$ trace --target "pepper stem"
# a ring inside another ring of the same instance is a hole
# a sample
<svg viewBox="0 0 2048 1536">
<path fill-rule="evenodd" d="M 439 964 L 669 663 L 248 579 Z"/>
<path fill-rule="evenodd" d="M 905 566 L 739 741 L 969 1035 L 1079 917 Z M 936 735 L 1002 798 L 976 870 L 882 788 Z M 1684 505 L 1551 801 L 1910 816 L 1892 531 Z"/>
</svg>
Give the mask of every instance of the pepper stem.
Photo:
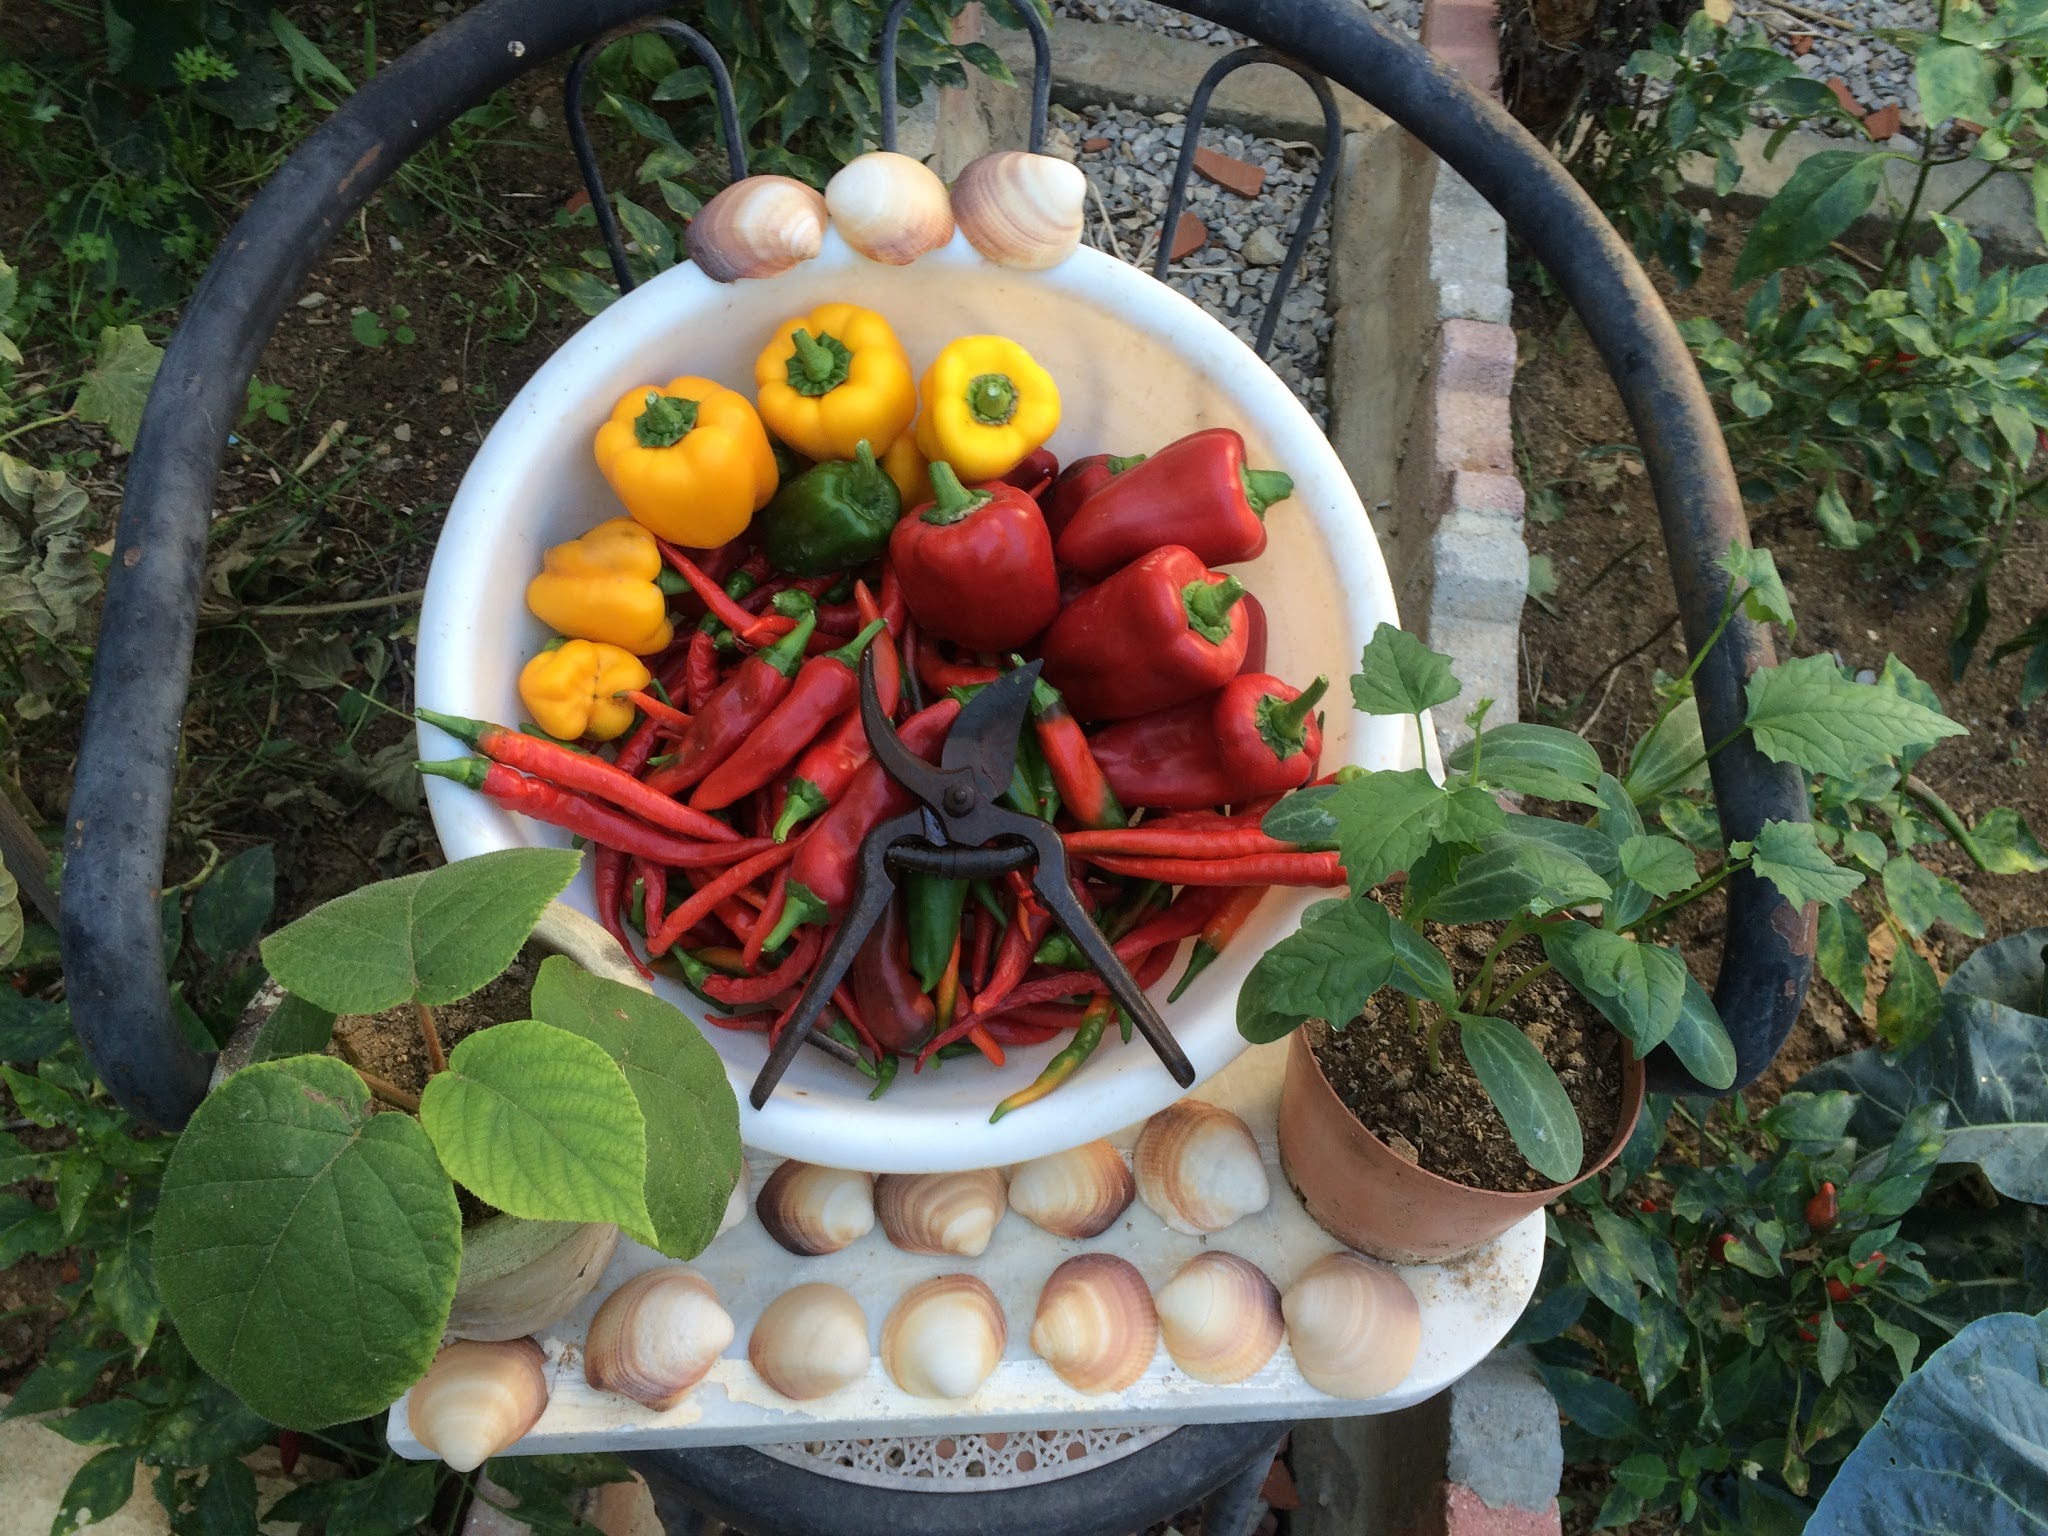
<svg viewBox="0 0 2048 1536">
<path fill-rule="evenodd" d="M 999 373 L 977 375 L 969 384 L 966 393 L 966 402 L 975 420 L 982 425 L 998 426 L 1008 424 L 1015 414 L 1019 401 L 1019 392 L 1009 376 Z"/>
<path fill-rule="evenodd" d="M 698 403 L 692 400 L 665 395 L 651 388 L 646 394 L 645 407 L 634 423 L 635 437 L 640 445 L 650 448 L 668 448 L 678 442 L 697 426 Z"/>
<path fill-rule="evenodd" d="M 943 461 L 934 461 L 928 466 L 935 497 L 934 502 L 922 513 L 922 521 L 937 526 L 944 526 L 959 522 L 975 510 L 993 499 L 987 491 L 970 491 L 964 487 L 952 467 Z"/>
<path fill-rule="evenodd" d="M 482 791 L 491 765 L 484 759 L 472 757 L 458 758 L 432 761 L 415 761 L 414 768 L 422 774 L 439 776 L 453 780 L 473 790 Z"/>
<path fill-rule="evenodd" d="M 1136 454 L 1127 456 L 1109 456 L 1104 464 L 1111 476 L 1121 474 L 1146 460 L 1147 454 Z"/>
<path fill-rule="evenodd" d="M 1293 490 L 1293 481 L 1286 473 L 1274 470 L 1253 470 L 1240 465 L 1239 475 L 1248 504 L 1255 514 L 1262 517 L 1269 506 L 1290 496 Z"/>
<path fill-rule="evenodd" d="M 771 646 L 759 652 L 755 659 L 766 664 L 787 677 L 792 675 L 803 658 L 806 647 L 816 627 L 816 612 L 814 607 L 799 618 L 794 628 Z"/>
<path fill-rule="evenodd" d="M 1262 695 L 1256 706 L 1256 727 L 1261 738 L 1278 760 L 1283 762 L 1304 750 L 1306 743 L 1306 722 L 1327 690 L 1327 676 L 1318 676 L 1310 686 L 1291 701 L 1283 701 L 1273 694 Z"/>
<path fill-rule="evenodd" d="M 471 747 L 477 746 L 486 730 L 490 728 L 484 722 L 416 707 L 415 714 L 419 719 L 433 725 Z"/>
<path fill-rule="evenodd" d="M 1243 588 L 1234 576 L 1226 576 L 1220 582 L 1194 581 L 1183 588 L 1183 605 L 1191 629 L 1213 644 L 1221 645 L 1231 634 L 1231 613 L 1242 596 Z"/>
<path fill-rule="evenodd" d="M 823 654 L 846 666 L 849 670 L 858 671 L 862 655 L 874 636 L 886 627 L 886 620 L 879 617 L 866 626 L 847 644 Z"/>
<path fill-rule="evenodd" d="M 771 832 L 772 839 L 778 843 L 785 842 L 794 828 L 801 822 L 825 809 L 828 802 L 823 792 L 810 780 L 797 778 L 792 781 L 786 802 Z"/>
<path fill-rule="evenodd" d="M 851 352 L 841 341 L 825 332 L 814 338 L 802 327 L 792 333 L 793 351 L 787 363 L 787 377 L 790 387 L 800 394 L 812 397 L 824 395 L 844 383 L 850 370 Z"/>
</svg>

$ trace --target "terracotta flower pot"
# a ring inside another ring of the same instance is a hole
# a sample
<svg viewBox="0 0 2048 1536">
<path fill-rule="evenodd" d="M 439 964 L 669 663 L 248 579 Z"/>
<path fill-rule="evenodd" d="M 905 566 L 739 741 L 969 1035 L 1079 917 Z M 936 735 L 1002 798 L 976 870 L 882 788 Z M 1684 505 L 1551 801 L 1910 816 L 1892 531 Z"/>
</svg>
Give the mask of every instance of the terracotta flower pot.
<svg viewBox="0 0 2048 1536">
<path fill-rule="evenodd" d="M 1456 1256 L 1485 1243 L 1610 1164 L 1625 1146 L 1642 1108 L 1645 1090 L 1644 1067 L 1625 1051 L 1620 1123 L 1609 1146 L 1570 1183 L 1524 1192 L 1498 1192 L 1459 1184 L 1404 1160 L 1360 1123 L 1329 1083 L 1302 1029 L 1291 1036 L 1278 1116 L 1281 1164 L 1312 1217 L 1327 1231 L 1352 1248 L 1395 1263 L 1432 1262 Z"/>
</svg>

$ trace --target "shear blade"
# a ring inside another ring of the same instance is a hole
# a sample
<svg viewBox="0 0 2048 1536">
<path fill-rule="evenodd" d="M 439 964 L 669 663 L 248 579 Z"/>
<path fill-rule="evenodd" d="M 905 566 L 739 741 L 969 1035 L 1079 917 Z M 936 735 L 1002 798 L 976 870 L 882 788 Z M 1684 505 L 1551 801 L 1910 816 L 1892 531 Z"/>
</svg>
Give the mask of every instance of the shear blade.
<svg viewBox="0 0 2048 1536">
<path fill-rule="evenodd" d="M 984 785 L 984 798 L 994 800 L 1010 785 L 1019 739 L 1042 663 L 1036 661 L 1008 672 L 979 691 L 963 708 L 949 735 L 942 753 L 941 768 L 948 770 L 971 768 Z"/>
</svg>

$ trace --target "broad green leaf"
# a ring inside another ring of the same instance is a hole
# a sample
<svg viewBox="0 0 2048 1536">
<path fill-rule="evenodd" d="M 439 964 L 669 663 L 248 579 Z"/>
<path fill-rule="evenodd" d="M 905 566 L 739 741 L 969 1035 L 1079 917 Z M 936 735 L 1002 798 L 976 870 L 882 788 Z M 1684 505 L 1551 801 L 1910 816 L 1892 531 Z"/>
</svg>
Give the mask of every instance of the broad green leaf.
<svg viewBox="0 0 2048 1536">
<path fill-rule="evenodd" d="M 1760 214 L 1738 258 L 1731 282 L 1739 288 L 1778 269 L 1811 261 L 1868 209 L 1882 183 L 1886 164 L 1894 155 L 1853 151 L 1821 151 L 1801 163 Z"/>
<path fill-rule="evenodd" d="M 1824 1305 L 1814 1328 L 1816 1336 L 1817 1365 L 1823 1385 L 1832 1385 L 1848 1365 L 1850 1352 L 1848 1336 L 1843 1326 L 1836 1321 L 1831 1305 Z"/>
<path fill-rule="evenodd" d="M 1422 769 L 1374 772 L 1339 786 L 1325 806 L 1337 822 L 1337 841 L 1340 857 L 1353 891 L 1362 894 L 1419 857 L 1434 839 L 1448 810 L 1448 795 Z"/>
<path fill-rule="evenodd" d="M 1877 1338 L 1893 1351 L 1901 1380 L 1911 1373 L 1918 1352 L 1920 1341 L 1916 1334 L 1873 1314 L 1869 1324 Z"/>
<path fill-rule="evenodd" d="M 1691 1345 L 1691 1334 L 1675 1309 L 1653 1302 L 1643 1307 L 1644 1317 L 1634 1334 L 1635 1352 L 1638 1370 L 1643 1382 L 1645 1397 L 1650 1401 L 1683 1370 L 1687 1353 Z"/>
<path fill-rule="evenodd" d="M 714 1238 L 742 1164 L 737 1104 L 719 1056 L 689 1020 L 669 1003 L 632 987 L 588 974 L 563 956 L 544 960 L 532 991 L 531 1009 L 538 1019 L 599 1044 L 622 1068 L 645 1120 L 647 1144 L 646 1201 L 659 1251 L 681 1260 L 693 1257 Z"/>
<path fill-rule="evenodd" d="M 190 1524 L 177 1526 L 174 1536 L 240 1536 L 257 1529 L 258 1494 L 253 1472 L 239 1459 L 226 1458 L 211 1465 L 190 1517 Z"/>
<path fill-rule="evenodd" d="M 1820 846 L 1812 822 L 1765 821 L 1752 845 L 1738 844 L 1731 852 L 1751 851 L 1753 873 L 1772 882 L 1789 903 L 1799 906 L 1810 900 L 1827 905 L 1845 898 L 1864 882 L 1860 872 L 1836 864 Z"/>
<path fill-rule="evenodd" d="M 1460 686 L 1452 675 L 1450 658 L 1432 651 L 1412 635 L 1382 621 L 1361 656 L 1360 670 L 1350 680 L 1356 708 L 1373 715 L 1411 715 L 1456 698 Z"/>
<path fill-rule="evenodd" d="M 1966 937 L 1983 938 L 1985 931 L 1983 920 L 1966 902 L 1955 883 L 1930 871 L 1909 853 L 1899 855 L 1888 862 L 1883 870 L 1883 890 L 1893 913 L 1914 937 L 1922 936 L 1937 920 Z"/>
<path fill-rule="evenodd" d="M 327 1057 L 305 1057 L 250 1067 L 230 1078 L 203 1101 L 180 1137 L 167 1167 L 154 1224 L 154 1270 L 165 1305 L 193 1356 L 256 1411 L 289 1428 L 315 1429 L 377 1412 L 404 1391 L 430 1364 L 448 1315 L 460 1259 L 460 1217 L 453 1186 L 419 1125 L 406 1115 L 368 1113 L 368 1093 L 352 1069 Z"/>
<path fill-rule="evenodd" d="M 17 885 L 12 875 L 0 866 L 0 966 L 5 966 L 13 960 L 19 951 L 24 931 L 24 925 Z"/>
<path fill-rule="evenodd" d="M 1387 929 L 1395 962 L 1388 983 L 1405 994 L 1450 1008 L 1456 995 L 1455 980 L 1441 953 L 1426 937 L 1402 921 L 1392 921 Z"/>
<path fill-rule="evenodd" d="M 1537 1171 L 1560 1185 L 1576 1177 L 1584 1159 L 1583 1138 L 1577 1115 L 1562 1084 L 1539 1050 L 1519 1029 L 1498 1019 L 1460 1015 L 1460 1044 L 1476 1075 L 1501 1114 L 1519 1150 Z"/>
<path fill-rule="evenodd" d="M 1578 735 L 1553 727 L 1520 723 L 1494 727 L 1456 749 L 1447 765 L 1455 772 L 1468 772 L 1477 761 L 1484 782 L 1496 788 L 1545 799 L 1591 805 L 1594 801 L 1588 789 L 1601 772 L 1598 754 Z"/>
<path fill-rule="evenodd" d="M 1674 707 L 1635 747 L 1624 783 L 1633 799 L 1640 805 L 1662 794 L 1705 788 L 1708 776 L 1704 742 L 1696 700 L 1688 696 Z"/>
<path fill-rule="evenodd" d="M 1812 1091 L 1806 1078 L 1801 1078 L 1799 1090 L 1787 1094 L 1757 1118 L 1761 1128 L 1769 1134 L 1788 1141 L 1818 1144 L 1835 1143 L 1844 1136 L 1857 1107 L 1851 1095 L 1835 1090 Z"/>
<path fill-rule="evenodd" d="M 1893 955 L 1891 975 L 1876 1008 L 1876 1026 L 1880 1040 L 1893 1051 L 1908 1050 L 1925 1040 L 1940 1011 L 1939 989 L 1931 968 L 1910 944 L 1901 939 Z"/>
<path fill-rule="evenodd" d="M 1962 117 L 1985 125 L 1995 122 L 1999 116 L 1998 99 L 2002 93 L 1996 60 L 1988 51 L 1969 45 L 1936 39 L 1920 50 L 1915 59 L 1915 80 L 1925 118 L 1930 125 L 1938 125 L 1948 119 Z"/>
<path fill-rule="evenodd" d="M 1603 1205 L 1593 1205 L 1588 1214 L 1601 1243 L 1623 1263 L 1630 1275 L 1650 1291 L 1661 1296 L 1666 1294 L 1666 1287 L 1658 1266 L 1656 1247 L 1643 1227 Z"/>
<path fill-rule="evenodd" d="M 252 1063 L 323 1052 L 332 1034 L 335 1013 L 288 993 L 260 1028 L 250 1058 Z"/>
<path fill-rule="evenodd" d="M 130 1446 L 115 1446 L 94 1455 L 72 1476 L 50 1527 L 50 1536 L 69 1536 L 80 1528 L 108 1520 L 125 1506 L 132 1493 L 138 1451 Z"/>
<path fill-rule="evenodd" d="M 1683 960 L 1675 951 L 1573 921 L 1545 926 L 1542 936 L 1545 953 L 1561 974 L 1628 1039 L 1640 1057 L 1665 1039 L 1678 1021 L 1688 974 Z"/>
<path fill-rule="evenodd" d="M 1612 887 L 1582 859 L 1551 842 L 1520 830 L 1520 823 L 1529 818 L 1518 818 L 1513 828 L 1487 837 L 1460 864 L 1452 882 L 1428 900 L 1427 917 L 1451 924 L 1502 920 L 1527 911 L 1543 913 L 1607 897 Z"/>
<path fill-rule="evenodd" d="M 75 1324 L 52 1335 L 41 1364 L 17 1386 L 11 1401 L 0 1409 L 0 1421 L 45 1412 L 75 1404 L 100 1385 L 102 1373 L 124 1357 L 132 1359 L 132 1351 L 119 1348 L 102 1348 L 87 1344 Z"/>
<path fill-rule="evenodd" d="M 1812 772 L 1849 777 L 1891 761 L 1908 748 L 1967 733 L 1963 726 L 1888 689 L 1846 681 L 1830 658 L 1822 655 L 1798 659 L 1757 673 L 1749 680 L 1747 722 L 1759 750 L 1775 761 L 1793 763 Z"/>
<path fill-rule="evenodd" d="M 1971 832 L 1986 865 L 1991 872 L 2003 874 L 2037 873 L 2048 870 L 2048 855 L 2020 815 L 2010 808 L 2000 807 L 1985 813 Z"/>
<path fill-rule="evenodd" d="M 1641 1321 L 1641 1299 L 1634 1279 L 1619 1254 L 1576 1225 L 1560 1223 L 1565 1245 L 1577 1278 L 1602 1304 L 1632 1324 Z"/>
<path fill-rule="evenodd" d="M 1347 1026 L 1376 991 L 1386 984 L 1395 965 L 1391 929 L 1397 926 L 1380 904 L 1367 898 L 1324 903 L 1311 911 L 1301 928 L 1266 951 L 1254 966 L 1238 996 L 1237 1023 L 1241 1036 L 1258 1043 L 1279 1039 L 1310 1018 L 1322 1018 L 1338 1029 Z"/>
<path fill-rule="evenodd" d="M 1637 835 L 1629 838 L 1620 846 L 1619 855 L 1624 876 L 1656 897 L 1666 897 L 1691 886 L 1698 878 L 1695 856 L 1685 845 L 1673 839 L 1652 835 Z"/>
<path fill-rule="evenodd" d="M 1476 843 L 1505 828 L 1506 816 L 1494 794 L 1484 789 L 1469 785 L 1448 791 L 1439 835 L 1442 841 L 1454 843 Z"/>
<path fill-rule="evenodd" d="M 447 1070 L 430 1078 L 421 1096 L 420 1120 L 449 1174 L 489 1204 L 506 1213 L 538 1220 L 612 1222 L 652 1246 L 651 1218 L 644 1197 L 648 1160 L 645 1123 L 626 1075 L 601 1044 L 533 1019 L 501 1024 L 466 1037 L 449 1056 Z"/>
<path fill-rule="evenodd" d="M 191 935 L 205 957 L 217 962 L 228 958 L 255 940 L 270 917 L 274 901 L 275 868 L 272 845 L 262 843 L 241 853 L 217 870 L 194 899 L 190 915 Z"/>
<path fill-rule="evenodd" d="M 676 262 L 674 239 L 667 224 L 620 192 L 614 198 L 620 221 L 629 239 L 637 248 L 637 253 L 651 260 L 658 270 L 665 270 Z"/>
<path fill-rule="evenodd" d="M 1732 540 L 1727 555 L 1715 563 L 1743 586 L 1742 607 L 1747 616 L 1760 623 L 1776 623 L 1785 627 L 1788 637 L 1796 636 L 1796 621 L 1772 553 L 1768 548 L 1744 546 L 1739 540 Z"/>
<path fill-rule="evenodd" d="M 1831 478 L 1816 497 L 1814 515 L 1828 543 L 1833 547 L 1851 550 L 1861 548 L 1876 538 L 1879 530 L 1876 524 L 1857 518 L 1849 508 L 1836 482 Z"/>
<path fill-rule="evenodd" d="M 1337 845 L 1338 822 L 1329 809 L 1329 803 L 1342 786 L 1331 784 L 1308 787 L 1283 796 L 1262 818 L 1261 828 L 1269 836 L 1303 849 L 1334 849 Z"/>
<path fill-rule="evenodd" d="M 139 1352 L 148 1346 L 155 1334 L 161 1314 L 161 1304 L 150 1263 L 150 1243 L 148 1239 L 131 1237 L 127 1242 L 102 1249 L 92 1275 L 93 1295 L 100 1308 Z"/>
<path fill-rule="evenodd" d="M 587 316 L 594 316 L 602 312 L 619 298 L 618 290 L 596 274 L 579 268 L 549 267 L 541 271 L 541 282 L 568 299 Z"/>
<path fill-rule="evenodd" d="M 1632 1397 L 1617 1385 L 1579 1370 L 1538 1362 L 1537 1370 L 1563 1413 L 1579 1428 L 1598 1440 L 1633 1440 L 1640 1432 L 1641 1410 Z"/>
<path fill-rule="evenodd" d="M 1849 903 L 1843 901 L 1824 905 L 1820 907 L 1816 957 L 1816 965 L 1824 979 L 1840 994 L 1854 1012 L 1860 1015 L 1864 1008 L 1867 992 L 1866 968 L 1870 958 L 1867 936 L 1860 917 Z"/>
<path fill-rule="evenodd" d="M 209 1376 L 195 1375 L 188 1389 L 173 1408 L 159 1420 L 143 1454 L 145 1464 L 173 1467 L 203 1466 L 224 1457 L 245 1455 L 274 1436 L 274 1427 L 244 1404 L 230 1389 Z"/>
<path fill-rule="evenodd" d="M 1619 780 L 1603 772 L 1598 777 L 1594 787 L 1595 803 L 1598 808 L 1595 824 L 1596 830 L 1614 846 L 1616 857 L 1615 870 L 1619 872 L 1618 856 L 1620 847 L 1632 837 L 1642 835 L 1646 829 L 1632 798 Z"/>
<path fill-rule="evenodd" d="M 524 945 L 544 908 L 572 879 L 582 855 L 568 850 L 508 849 L 362 888 L 331 901 L 266 938 L 261 954 L 272 975 L 288 990 L 338 1014 L 371 1014 L 413 999 L 434 1006 L 466 997 L 503 972 Z"/>
<path fill-rule="evenodd" d="M 1657 1498 L 1672 1481 L 1672 1475 L 1662 1456 L 1646 1451 L 1631 1456 L 1612 1469 L 1616 1484 L 1639 1500 L 1648 1501 Z M 1647 1395 L 1654 1399 L 1654 1389 L 1649 1389 Z"/>
<path fill-rule="evenodd" d="M 152 343 L 139 325 L 102 328 L 93 365 L 76 397 L 75 409 L 80 419 L 104 424 L 122 448 L 133 449 L 150 387 L 162 362 L 163 350 Z"/>
</svg>

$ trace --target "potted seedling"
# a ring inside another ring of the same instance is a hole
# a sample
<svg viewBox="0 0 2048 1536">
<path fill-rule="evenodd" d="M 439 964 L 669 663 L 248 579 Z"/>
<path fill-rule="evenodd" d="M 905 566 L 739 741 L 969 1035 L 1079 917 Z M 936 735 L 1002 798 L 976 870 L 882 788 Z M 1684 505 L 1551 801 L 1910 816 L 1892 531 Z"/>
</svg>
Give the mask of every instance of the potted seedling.
<svg viewBox="0 0 2048 1536">
<path fill-rule="evenodd" d="M 1704 744 L 1687 690 L 1693 673 L 1737 611 L 1790 626 L 1792 616 L 1769 553 L 1734 546 L 1722 564 L 1732 578 L 1720 619 L 1621 780 L 1578 735 L 1537 724 L 1484 728 L 1487 700 L 1469 716 L 1477 735 L 1450 757 L 1442 783 L 1422 769 L 1370 773 L 1287 796 L 1264 819 L 1270 835 L 1340 852 L 1352 894 L 1309 907 L 1299 928 L 1260 958 L 1238 998 L 1238 1029 L 1255 1042 L 1293 1034 L 1279 1120 L 1283 1165 L 1319 1222 L 1348 1244 L 1399 1262 L 1442 1259 L 1485 1242 L 1619 1155 L 1642 1103 L 1644 1055 L 1664 1045 L 1704 1084 L 1732 1084 L 1737 1058 L 1710 997 L 1661 934 L 1672 914 L 1745 868 L 1773 882 L 1796 907 L 1841 899 L 1863 876 L 1835 864 L 1810 824 L 1772 821 L 1702 871 L 1692 848 L 1647 826 L 1636 806 L 1695 774 L 1727 743 Z M 1814 771 L 1861 773 L 1963 728 L 1899 693 L 1853 683 L 1824 655 L 1760 671 L 1749 682 L 1745 729 L 1766 756 Z M 1354 705 L 1367 714 L 1413 716 L 1420 741 L 1426 711 L 1458 696 L 1448 659 L 1382 624 L 1352 680 Z M 1507 811 L 1503 794 L 1579 808 L 1572 818 Z"/>
<path fill-rule="evenodd" d="M 154 1224 L 154 1268 L 164 1303 L 195 1359 L 263 1415 L 287 1427 L 310 1430 L 379 1411 L 425 1373 L 444 1337 L 513 1339 L 561 1316 L 595 1284 L 619 1231 L 679 1260 L 694 1256 L 715 1236 L 741 1168 L 736 1102 L 716 1054 L 683 1014 L 643 989 L 601 930 L 554 901 L 578 868 L 580 853 L 514 848 L 374 885 L 335 899 L 267 938 L 261 957 L 287 997 L 229 1060 L 247 1061 L 220 1081 L 188 1123 L 170 1159 Z M 427 1070 L 417 1093 L 333 1042 L 336 1015 L 389 1020 L 394 1009 L 414 1027 Z M 474 1020 L 459 1041 L 448 1027 L 465 1002 L 504 982 L 531 937 L 547 954 L 504 1021 Z"/>
</svg>

